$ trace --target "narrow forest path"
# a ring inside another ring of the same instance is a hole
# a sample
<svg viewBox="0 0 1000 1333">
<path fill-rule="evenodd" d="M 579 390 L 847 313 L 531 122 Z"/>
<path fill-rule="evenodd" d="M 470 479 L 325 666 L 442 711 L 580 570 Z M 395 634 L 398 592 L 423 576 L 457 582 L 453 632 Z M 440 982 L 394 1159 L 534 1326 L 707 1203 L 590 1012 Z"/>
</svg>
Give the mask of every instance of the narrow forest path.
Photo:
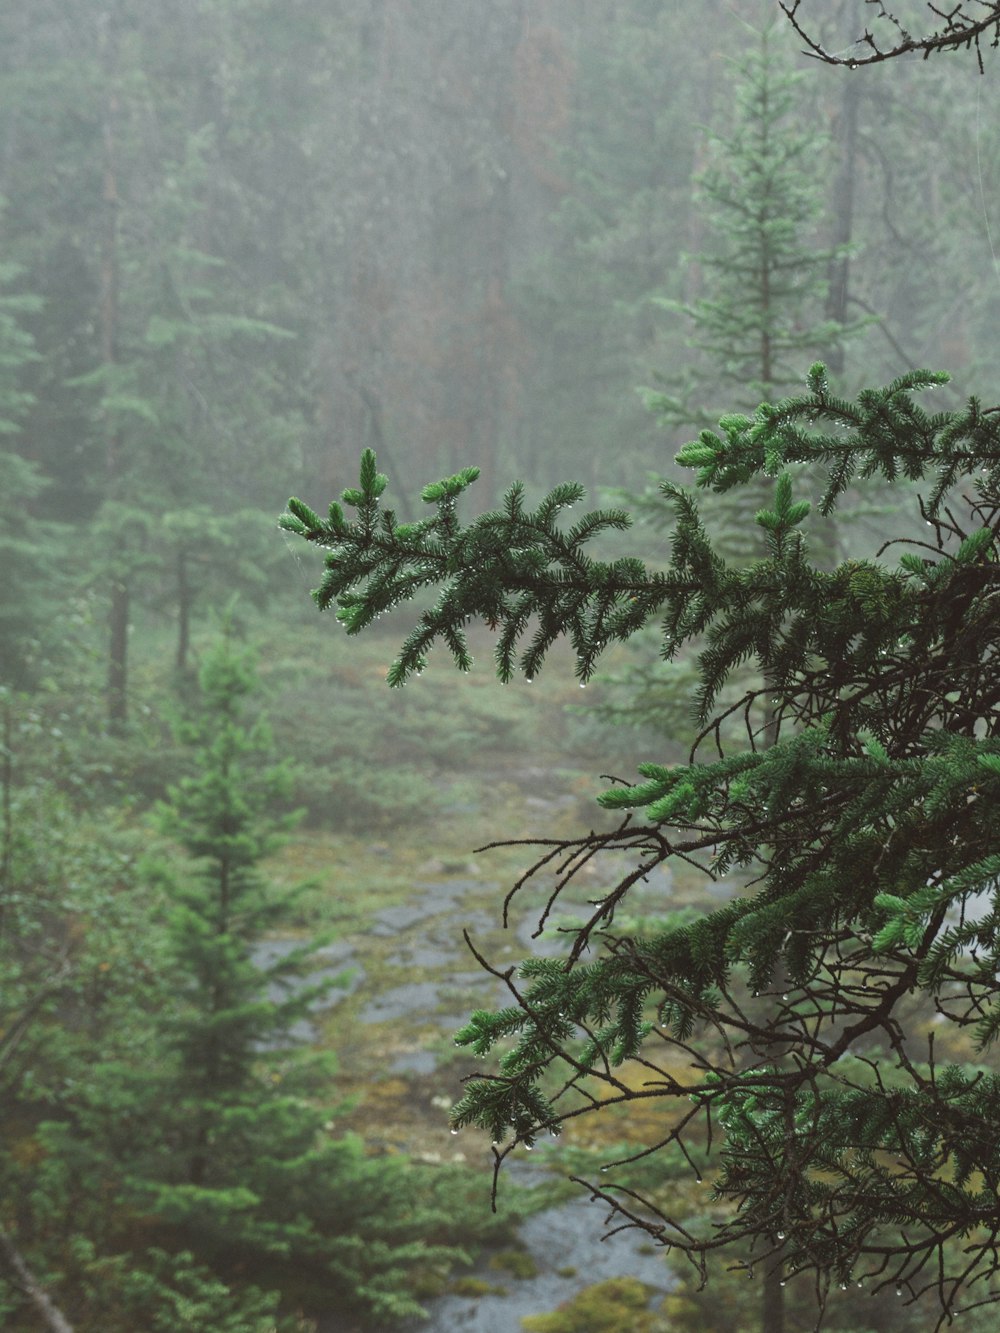
<svg viewBox="0 0 1000 1333">
<path fill-rule="evenodd" d="M 337 1096 L 350 1098 L 352 1105 L 337 1115 L 335 1132 L 356 1130 L 374 1152 L 404 1153 L 421 1163 L 459 1162 L 481 1173 L 483 1207 L 488 1209 L 492 1159 L 486 1137 L 473 1131 L 451 1134 L 448 1109 L 461 1094 L 462 1080 L 481 1066 L 454 1044 L 454 1034 L 473 1009 L 510 1001 L 503 985 L 476 965 L 462 937 L 466 929 L 488 958 L 506 967 L 533 952 L 558 953 L 563 946 L 559 927 L 581 916 L 601 881 L 597 870 L 560 904 L 542 936 L 534 939 L 538 913 L 547 896 L 540 888 L 526 890 L 506 933 L 501 926 L 502 897 L 531 856 L 522 848 L 507 848 L 482 856 L 429 857 L 415 864 L 389 842 L 368 845 L 354 892 L 367 908 L 326 952 L 325 974 L 344 978 L 301 1035 L 338 1052 Z M 635 1276 L 659 1292 L 672 1284 L 661 1254 L 642 1233 L 627 1232 L 602 1240 L 605 1208 L 583 1192 L 522 1222 L 517 1236 L 525 1261 L 511 1264 L 508 1251 L 483 1254 L 470 1274 L 458 1273 L 452 1291 L 428 1301 L 429 1320 L 410 1325 L 427 1333 L 516 1333 L 521 1315 L 551 1310 L 591 1284 L 615 1276 Z M 522 837 L 551 834 L 553 827 L 579 831 L 582 815 L 594 822 L 577 789 L 558 790 L 563 774 L 536 768 L 504 774 L 504 785 L 516 791 L 517 819 L 511 820 L 508 790 L 503 821 Z M 677 905 L 671 877 L 661 869 L 638 892 L 636 908 L 651 911 Z M 533 1158 L 512 1162 L 509 1175 L 521 1183 L 538 1181 L 547 1173 L 544 1144 Z M 323 1333 L 338 1333 L 332 1315 Z M 363 883 L 366 869 L 371 871 L 372 885 Z M 289 947 L 274 940 L 268 949 Z"/>
</svg>

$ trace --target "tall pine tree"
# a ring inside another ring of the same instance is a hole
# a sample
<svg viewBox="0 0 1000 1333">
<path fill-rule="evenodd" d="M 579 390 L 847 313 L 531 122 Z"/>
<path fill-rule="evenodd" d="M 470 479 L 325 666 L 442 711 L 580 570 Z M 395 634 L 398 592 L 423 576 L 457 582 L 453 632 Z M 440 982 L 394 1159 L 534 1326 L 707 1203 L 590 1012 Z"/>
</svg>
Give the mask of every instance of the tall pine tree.
<svg viewBox="0 0 1000 1333">
<path fill-rule="evenodd" d="M 167 944 L 177 1001 L 165 1018 L 163 1039 L 173 1059 L 165 1103 L 171 1108 L 163 1128 L 156 1173 L 144 1187 L 154 1213 L 174 1227 L 200 1258 L 228 1277 L 248 1267 L 293 1302 L 321 1311 L 325 1302 L 385 1322 L 420 1311 L 407 1286 L 413 1264 L 452 1260 L 458 1252 L 427 1239 L 443 1226 L 432 1191 L 419 1202 L 400 1162 L 367 1159 L 359 1140 L 329 1137 L 330 1108 L 319 1099 L 329 1083 L 330 1065 L 303 1051 L 296 1026 L 331 983 L 302 984 L 302 973 L 316 969 L 315 939 L 262 963 L 259 950 L 268 933 L 288 919 L 296 891 L 279 893 L 259 871 L 259 862 L 275 848 L 281 825 L 271 812 L 288 775 L 283 767 L 259 763 L 269 743 L 263 722 L 247 723 L 246 710 L 255 679 L 249 657 L 225 640 L 207 659 L 201 671 L 199 708 L 178 732 L 192 746 L 196 771 L 171 790 L 162 827 L 182 844 L 191 860 L 188 873 L 169 872 L 165 881 L 171 900 Z"/>
<path fill-rule="evenodd" d="M 825 248 L 817 243 L 822 221 L 822 182 L 832 165 L 830 143 L 823 135 L 800 128 L 809 116 L 802 75 L 791 70 L 775 46 L 772 29 L 747 27 L 748 47 L 740 59 L 729 64 L 731 98 L 729 129 L 710 136 L 710 159 L 697 184 L 705 235 L 705 249 L 687 261 L 701 293 L 688 303 L 659 299 L 657 303 L 688 333 L 692 359 L 683 371 L 660 375 L 661 388 L 645 391 L 647 406 L 676 440 L 679 430 L 711 425 L 726 406 L 750 412 L 760 400 L 773 401 L 799 380 L 802 360 L 837 350 L 841 362 L 844 341 L 857 329 L 825 316 L 830 263 L 846 258 L 844 248 Z M 689 655 L 665 664 L 659 659 L 657 637 L 651 630 L 632 644 L 637 659 L 613 680 L 614 691 L 600 712 L 614 722 L 653 727 L 670 739 L 685 735 L 689 695 L 695 679 Z M 759 554 L 764 544 L 752 516 L 768 500 L 765 482 L 712 497 L 705 507 L 721 550 L 737 559 Z M 658 531 L 670 526 L 673 511 L 658 489 L 628 499 Z"/>
<path fill-rule="evenodd" d="M 733 62 L 727 84 L 732 93 L 730 128 L 710 136 L 710 160 L 698 179 L 696 202 L 706 230 L 706 246 L 688 262 L 696 267 L 699 294 L 688 303 L 658 302 L 690 323 L 695 359 L 681 388 L 648 395 L 648 404 L 665 422 L 688 426 L 711 426 L 725 408 L 751 411 L 761 401 L 773 401 L 801 381 L 801 365 L 837 346 L 845 333 L 843 324 L 824 315 L 830 265 L 844 252 L 820 246 L 824 177 L 831 168 L 831 145 L 824 135 L 802 128 L 809 115 L 802 88 L 805 75 L 791 70 L 775 47 L 772 28 L 748 29 L 748 47 L 739 61 Z"/>
</svg>

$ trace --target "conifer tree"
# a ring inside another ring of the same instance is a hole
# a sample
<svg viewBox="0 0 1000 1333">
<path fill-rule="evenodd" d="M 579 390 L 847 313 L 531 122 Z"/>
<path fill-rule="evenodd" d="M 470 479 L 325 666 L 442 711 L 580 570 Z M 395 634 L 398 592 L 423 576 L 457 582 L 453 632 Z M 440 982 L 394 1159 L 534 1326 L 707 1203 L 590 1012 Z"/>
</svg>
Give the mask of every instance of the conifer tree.
<svg viewBox="0 0 1000 1333">
<path fill-rule="evenodd" d="M 856 330 L 824 316 L 830 263 L 844 257 L 844 247 L 825 249 L 816 244 L 822 206 L 820 187 L 831 149 L 823 135 L 799 128 L 807 114 L 801 87 L 805 76 L 790 69 L 775 49 L 770 26 L 756 31 L 748 26 L 749 44 L 733 70 L 731 123 L 727 131 L 710 137 L 711 158 L 697 185 L 706 231 L 706 248 L 691 260 L 700 273 L 701 295 L 690 303 L 658 301 L 688 328 L 694 358 L 681 375 L 659 375 L 662 388 L 645 391 L 646 405 L 671 433 L 712 425 L 726 407 L 751 412 L 760 400 L 773 401 L 799 381 L 802 358 L 842 351 L 843 342 Z M 668 672 L 656 660 L 655 643 L 639 641 L 640 659 L 614 681 L 619 688 L 602 714 L 617 721 L 654 726 L 668 736 L 677 736 L 693 677 L 686 659 L 673 663 Z M 707 508 L 721 550 L 737 558 L 760 553 L 763 543 L 752 516 L 768 500 L 766 483 L 717 496 Z M 630 499 L 657 529 L 670 525 L 671 508 L 660 493 L 654 490 Z"/>
<path fill-rule="evenodd" d="M 707 244 L 692 261 L 700 271 L 701 294 L 690 303 L 658 302 L 691 323 L 691 344 L 697 355 L 679 391 L 664 378 L 665 392 L 647 394 L 647 404 L 668 424 L 711 426 L 725 408 L 752 411 L 761 400 L 772 401 L 800 383 L 802 362 L 827 353 L 845 336 L 843 325 L 823 315 L 830 264 L 844 253 L 816 244 L 822 216 L 823 172 L 829 168 L 830 144 L 823 135 L 800 127 L 808 117 L 801 88 L 805 75 L 789 68 L 774 48 L 770 26 L 748 34 L 750 40 L 733 72 L 731 122 L 728 130 L 710 136 L 710 160 L 697 182 L 697 199 L 707 231 Z"/>
<path fill-rule="evenodd" d="M 167 1048 L 176 1054 L 166 1095 L 171 1109 L 156 1158 L 146 1165 L 145 1193 L 155 1214 L 170 1223 L 201 1258 L 224 1274 L 252 1260 L 257 1276 L 313 1305 L 324 1300 L 387 1322 L 420 1309 L 407 1290 L 407 1272 L 415 1262 L 449 1261 L 458 1252 L 423 1239 L 443 1226 L 432 1189 L 419 1204 L 404 1181 L 402 1163 L 368 1160 L 359 1140 L 329 1138 L 330 1107 L 318 1099 L 329 1083 L 330 1063 L 303 1051 L 295 1027 L 332 983 L 302 984 L 302 973 L 316 970 L 315 937 L 264 965 L 258 950 L 267 933 L 288 919 L 296 891 L 279 893 L 259 871 L 259 863 L 276 845 L 281 823 L 272 813 L 289 776 L 286 766 L 260 764 L 269 744 L 265 724 L 244 719 L 255 676 L 248 656 L 225 641 L 207 659 L 201 671 L 199 708 L 178 732 L 193 748 L 196 770 L 172 789 L 161 821 L 191 857 L 190 873 L 168 872 L 165 881 L 172 901 L 166 941 L 178 998 L 163 1027 Z M 393 1217 L 397 1201 L 408 1217 Z"/>
<path fill-rule="evenodd" d="M 0 262 L 0 437 L 5 443 L 0 455 L 0 564 L 5 574 L 0 586 L 0 684 L 22 688 L 31 679 L 31 659 L 44 626 L 54 612 L 50 598 L 58 538 L 52 525 L 46 525 L 47 549 L 38 542 L 38 525 L 25 510 L 45 487 L 45 480 L 32 463 L 15 451 L 20 425 L 32 398 L 24 387 L 24 370 L 37 358 L 32 337 L 25 326 L 25 318 L 38 310 L 41 303 L 35 295 L 5 290 L 22 278 L 17 266 Z"/>
<path fill-rule="evenodd" d="M 463 1261 L 470 1239 L 488 1232 L 470 1216 L 469 1186 L 461 1167 L 414 1173 L 403 1157 L 370 1157 L 359 1137 L 336 1131 L 342 1107 L 330 1104 L 331 1058 L 307 1047 L 299 1023 L 332 982 L 317 980 L 316 935 L 289 949 L 296 891 L 278 891 L 259 866 L 277 844 L 285 821 L 273 814 L 288 775 L 283 765 L 270 764 L 265 724 L 246 720 L 256 681 L 249 656 L 226 639 L 203 662 L 198 698 L 176 730 L 191 751 L 191 773 L 172 788 L 160 812 L 160 827 L 185 850 L 186 859 L 147 860 L 142 868 L 164 909 L 130 918 L 132 939 L 145 926 L 141 964 L 97 929 L 88 944 L 98 991 L 65 996 L 66 1011 L 94 1030 L 35 1064 L 34 1079 L 60 1090 L 46 1097 L 29 1167 L 13 1173 L 28 1256 L 80 1333 L 131 1333 L 143 1326 L 175 1333 L 224 1329 L 298 1333 L 330 1309 L 361 1327 L 384 1328 L 423 1311 L 413 1293 L 415 1271 Z M 285 927 L 281 949 L 261 951 L 268 934 Z"/>
<path fill-rule="evenodd" d="M 849 1282 L 936 1302 L 937 1325 L 994 1294 L 1000 1242 L 1000 1143 L 994 1110 L 1000 1084 L 988 1061 L 1000 1024 L 1000 851 L 993 806 L 1000 793 L 997 572 L 1000 555 L 1000 411 L 971 398 L 963 411 L 930 412 L 919 400 L 948 376 L 919 370 L 848 401 L 834 393 L 817 363 L 804 393 L 726 417 L 679 453 L 702 489 L 725 491 L 771 477 L 774 498 L 755 515 L 767 552 L 746 564 L 726 561 L 702 520 L 696 493 L 664 482 L 674 513 L 669 564 L 653 570 L 634 557 L 601 562 L 589 550 L 602 531 L 628 528 L 628 514 L 605 509 L 561 525 L 559 513 L 583 497 L 579 484 L 558 486 L 532 509 L 516 484 L 500 509 L 461 524 L 456 503 L 476 476 L 472 468 L 424 489 L 431 517 L 402 525 L 381 500 L 388 481 L 366 451 L 358 484 L 323 518 L 294 500 L 282 525 L 329 552 L 317 597 L 353 635 L 417 592 L 440 589 L 404 641 L 387 680 L 398 687 L 425 666 L 429 649 L 442 642 L 461 670 L 471 667 L 465 625 L 478 619 L 495 628 L 498 677 L 536 676 L 556 640 L 568 638 L 585 682 L 605 648 L 659 619 L 665 659 L 698 640 L 697 736 L 686 765 L 648 764 L 598 798 L 623 818 L 614 830 L 543 840 L 537 864 L 515 888 L 554 870 L 548 913 L 579 872 L 609 851 L 632 853 L 634 868 L 598 895 L 563 959 L 531 958 L 515 970 L 481 960 L 510 994 L 505 1008 L 475 1013 L 457 1039 L 476 1054 L 498 1056 L 495 1072 L 472 1079 L 454 1113 L 455 1126 L 480 1125 L 494 1140 L 496 1164 L 571 1120 L 637 1101 L 663 1101 L 663 1138 L 636 1150 L 632 1164 L 675 1146 L 695 1177 L 713 1168 L 715 1200 L 731 1205 L 708 1230 L 689 1229 L 668 1200 L 615 1184 L 615 1163 L 587 1188 L 634 1225 L 701 1266 L 707 1255 L 747 1245 L 754 1273 L 814 1274 L 820 1299 Z M 874 478 L 903 490 L 922 521 L 919 539 L 906 528 L 874 556 L 822 569 L 809 554 L 847 488 Z M 679 859 L 716 883 L 740 867 L 750 875 L 747 889 L 692 922 L 668 918 L 635 934 L 620 926 L 630 890 L 656 866 Z M 732 703 L 719 703 L 728 678 L 749 659 L 759 680 Z M 795 476 L 806 468 L 826 475 L 817 507 L 795 497 Z M 744 723 L 737 745 L 722 730 L 729 715 Z M 765 689 L 770 735 L 758 724 Z"/>
<path fill-rule="evenodd" d="M 262 719 L 248 725 L 243 716 L 255 680 L 249 657 L 229 643 L 228 638 L 206 660 L 199 676 L 200 696 L 195 714 L 178 725 L 178 735 L 192 747 L 196 770 L 171 789 L 160 816 L 163 830 L 181 843 L 191 860 L 190 869 L 179 874 L 168 868 L 165 882 L 171 901 L 167 939 L 178 987 L 178 1008 L 169 1021 L 169 1035 L 179 1054 L 181 1078 L 187 1096 L 180 1108 L 187 1146 L 175 1156 L 185 1159 L 182 1178 L 198 1188 L 212 1178 L 211 1159 L 218 1163 L 226 1154 L 207 1149 L 228 1109 L 248 1093 L 260 1096 L 260 1051 L 292 1045 L 291 1031 L 316 993 L 291 994 L 277 1001 L 267 991 L 300 969 L 314 948 L 296 951 L 268 969 L 258 966 L 253 953 L 270 928 L 290 916 L 291 895 L 277 892 L 258 869 L 259 862 L 276 848 L 281 824 L 272 813 L 287 784 L 288 769 L 259 764 L 269 742 Z"/>
</svg>

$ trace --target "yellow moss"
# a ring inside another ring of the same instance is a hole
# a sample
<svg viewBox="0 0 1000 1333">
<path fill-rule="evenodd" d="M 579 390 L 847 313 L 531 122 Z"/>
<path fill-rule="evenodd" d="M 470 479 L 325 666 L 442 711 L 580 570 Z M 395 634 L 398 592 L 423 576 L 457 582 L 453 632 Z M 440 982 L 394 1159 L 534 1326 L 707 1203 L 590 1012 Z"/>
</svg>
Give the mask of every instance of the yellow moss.
<svg viewBox="0 0 1000 1333">
<path fill-rule="evenodd" d="M 490 1260 L 490 1268 L 506 1272 L 519 1279 L 527 1279 L 537 1276 L 539 1270 L 535 1260 L 527 1251 L 516 1249 L 506 1249 L 493 1256 Z"/>
<path fill-rule="evenodd" d="M 506 1296 L 507 1292 L 505 1288 L 476 1277 L 466 1276 L 454 1280 L 450 1286 L 450 1291 L 453 1295 L 476 1298 L 488 1295 Z"/>
<path fill-rule="evenodd" d="M 421 1271 L 415 1271 L 412 1275 L 409 1283 L 412 1294 L 419 1301 L 427 1301 L 435 1299 L 445 1294 L 449 1287 L 447 1276 L 444 1272 L 436 1269 L 426 1269 Z"/>
<path fill-rule="evenodd" d="M 526 1333 L 656 1333 L 665 1326 L 657 1313 L 649 1309 L 651 1290 L 637 1279 L 628 1277 L 610 1279 L 587 1288 L 553 1312 L 522 1317 L 521 1324 Z"/>
</svg>

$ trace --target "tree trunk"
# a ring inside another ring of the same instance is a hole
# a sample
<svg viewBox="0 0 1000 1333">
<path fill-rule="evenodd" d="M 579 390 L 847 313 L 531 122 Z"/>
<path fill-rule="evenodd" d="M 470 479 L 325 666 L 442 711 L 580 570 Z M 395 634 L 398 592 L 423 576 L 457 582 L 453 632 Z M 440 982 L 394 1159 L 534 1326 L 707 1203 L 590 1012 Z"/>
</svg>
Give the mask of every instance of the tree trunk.
<svg viewBox="0 0 1000 1333">
<path fill-rule="evenodd" d="M 762 1333 L 784 1333 L 785 1321 L 784 1317 L 785 1307 L 784 1266 L 780 1252 L 770 1261 L 771 1267 L 765 1272 L 763 1288 L 762 1321 L 761 1325 Z M 778 738 L 778 717 L 772 701 L 772 683 L 765 678 L 766 701 L 765 706 L 765 724 L 763 729 L 762 748 L 769 748 L 775 744 Z M 778 1047 L 768 1053 L 774 1064 L 780 1063 L 783 1053 L 783 1048 Z M 771 1237 L 775 1245 L 780 1244 L 778 1236 Z"/>
<path fill-rule="evenodd" d="M 127 723 L 128 716 L 127 695 L 127 661 L 130 590 L 127 582 L 116 578 L 112 586 L 109 619 L 109 653 L 107 677 L 107 704 L 109 729 L 116 732 L 123 730 Z"/>
<path fill-rule="evenodd" d="M 99 325 L 101 358 L 105 368 L 117 363 L 119 310 L 118 216 L 119 202 L 115 144 L 115 128 L 119 108 L 115 85 L 117 68 L 116 35 L 112 29 L 113 19 L 106 13 L 103 17 L 102 41 L 107 92 L 102 133 L 103 155 L 103 226 L 101 240 Z M 112 583 L 109 619 L 109 656 L 107 678 L 107 711 L 109 730 L 121 731 L 127 723 L 127 668 L 129 589 L 123 575 L 117 575 Z M 113 497 L 118 490 L 122 468 L 120 432 L 112 421 L 106 422 L 106 488 L 108 496 Z"/>
<path fill-rule="evenodd" d="M 858 114 L 862 84 L 855 78 L 843 79 L 839 129 L 840 151 L 840 165 L 834 189 L 834 223 L 831 243 L 837 247 L 849 245 L 852 237 L 858 132 Z M 849 256 L 845 254 L 831 260 L 826 312 L 827 318 L 846 326 L 849 295 Z M 841 341 L 829 348 L 826 360 L 833 374 L 842 374 L 844 367 L 844 349 Z"/>
<path fill-rule="evenodd" d="M 178 676 L 183 675 L 187 668 L 187 660 L 190 644 L 190 628 L 192 608 L 194 595 L 189 576 L 187 552 L 182 549 L 177 552 L 176 572 L 177 576 L 178 620 L 178 632 L 175 665 Z"/>
<path fill-rule="evenodd" d="M 765 1274 L 763 1294 L 762 1333 L 784 1333 L 785 1324 L 784 1313 L 784 1298 L 785 1294 L 783 1268 L 781 1262 L 776 1262 L 773 1268 Z"/>
<path fill-rule="evenodd" d="M 0 768 L 0 784 L 2 788 L 2 812 L 0 818 L 0 896 L 0 936 L 5 926 L 11 875 L 14 831 L 13 818 L 13 728 L 12 706 L 8 695 L 3 702 L 2 768 Z"/>
<path fill-rule="evenodd" d="M 17 1285 L 23 1290 L 49 1333 L 75 1333 L 72 1326 L 33 1276 L 23 1257 L 7 1233 L 0 1228 L 0 1253 L 15 1276 Z"/>
</svg>

